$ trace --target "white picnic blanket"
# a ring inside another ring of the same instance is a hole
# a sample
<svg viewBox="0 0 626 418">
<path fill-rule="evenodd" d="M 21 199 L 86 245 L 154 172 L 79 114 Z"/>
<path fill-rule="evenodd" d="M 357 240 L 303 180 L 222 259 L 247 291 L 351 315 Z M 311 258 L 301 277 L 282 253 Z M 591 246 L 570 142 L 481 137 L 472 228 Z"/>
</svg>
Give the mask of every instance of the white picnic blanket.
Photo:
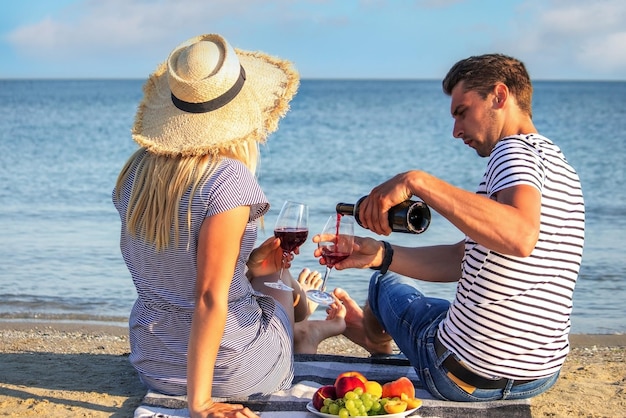
<svg viewBox="0 0 626 418">
<path fill-rule="evenodd" d="M 294 383 L 290 389 L 273 393 L 267 396 L 254 396 L 243 399 L 227 399 L 231 402 L 244 404 L 264 418 L 312 418 L 316 416 L 307 411 L 306 407 L 316 390 L 323 385 L 332 384 L 339 373 L 347 371 L 359 371 L 369 379 L 383 383 L 394 380 L 401 376 L 407 376 L 416 386 L 416 397 L 423 400 L 423 406 L 410 416 L 415 417 L 486 417 L 531 418 L 529 400 L 470 403 L 442 401 L 436 400 L 423 388 L 414 369 L 403 356 L 396 356 L 380 358 L 376 357 L 369 358 L 328 355 L 296 355 L 294 367 L 295 371 Z M 136 409 L 134 418 L 189 418 L 185 396 L 177 397 L 148 392 L 140 406 Z"/>
</svg>

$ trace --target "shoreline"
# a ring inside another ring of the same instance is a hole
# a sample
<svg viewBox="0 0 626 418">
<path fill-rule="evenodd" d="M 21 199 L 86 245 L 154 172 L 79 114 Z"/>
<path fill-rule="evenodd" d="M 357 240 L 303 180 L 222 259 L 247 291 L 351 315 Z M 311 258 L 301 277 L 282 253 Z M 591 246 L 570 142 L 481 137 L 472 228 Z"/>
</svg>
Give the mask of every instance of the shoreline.
<svg viewBox="0 0 626 418">
<path fill-rule="evenodd" d="M 42 329 L 52 329 L 58 332 L 82 332 L 90 334 L 96 334 L 126 336 L 128 332 L 128 326 L 117 323 L 94 321 L 66 320 L 44 320 L 0 319 L 0 332 L 7 330 L 14 331 L 30 331 Z M 571 348 L 576 348 L 597 346 L 620 347 L 626 346 L 626 334 L 619 333 L 611 334 L 569 334 Z"/>
<path fill-rule="evenodd" d="M 146 391 L 128 362 L 128 327 L 103 323 L 72 321 L 0 320 L 0 409 L 5 416 L 24 417 L 47 416 L 131 417 Z M 555 387 L 531 400 L 531 417 L 623 417 L 626 410 L 626 334 L 570 334 L 571 350 Z M 320 344 L 319 353 L 353 356 L 368 356 L 367 352 L 340 335 L 329 339 Z"/>
</svg>

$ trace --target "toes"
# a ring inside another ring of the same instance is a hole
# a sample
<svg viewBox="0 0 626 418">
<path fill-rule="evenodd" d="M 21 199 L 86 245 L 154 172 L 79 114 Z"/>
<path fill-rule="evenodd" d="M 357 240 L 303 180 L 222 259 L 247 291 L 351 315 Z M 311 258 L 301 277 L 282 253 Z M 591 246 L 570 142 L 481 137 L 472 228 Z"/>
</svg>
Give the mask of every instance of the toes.
<svg viewBox="0 0 626 418">
<path fill-rule="evenodd" d="M 317 271 L 313 271 L 309 276 L 309 280 L 310 280 L 309 284 L 314 288 L 316 289 L 320 287 L 322 283 L 322 277 L 321 273 Z"/>
<path fill-rule="evenodd" d="M 308 268 L 304 268 L 300 273 L 298 277 L 298 282 L 302 284 L 306 284 L 307 282 L 307 280 L 311 272 L 310 271 Z"/>
<path fill-rule="evenodd" d="M 344 300 L 350 299 L 349 295 L 348 294 L 344 289 L 338 287 L 336 288 L 335 288 L 333 292 L 334 294 L 338 299 L 343 301 Z"/>
<path fill-rule="evenodd" d="M 298 278 L 298 281 L 303 288 L 308 289 L 317 289 L 321 286 L 322 282 L 322 278 L 321 274 L 317 271 L 312 271 L 305 267 L 301 272 Z"/>
<path fill-rule="evenodd" d="M 348 303 L 346 304 L 354 305 L 355 303 L 354 301 L 344 289 L 340 288 L 336 288 L 333 292 L 334 296 L 340 301 L 345 304 Z"/>
<path fill-rule="evenodd" d="M 339 301 L 335 300 L 332 304 L 328 306 L 326 310 L 327 316 L 326 320 L 331 320 L 337 318 L 344 318 L 346 313 L 346 309 L 344 305 Z"/>
</svg>

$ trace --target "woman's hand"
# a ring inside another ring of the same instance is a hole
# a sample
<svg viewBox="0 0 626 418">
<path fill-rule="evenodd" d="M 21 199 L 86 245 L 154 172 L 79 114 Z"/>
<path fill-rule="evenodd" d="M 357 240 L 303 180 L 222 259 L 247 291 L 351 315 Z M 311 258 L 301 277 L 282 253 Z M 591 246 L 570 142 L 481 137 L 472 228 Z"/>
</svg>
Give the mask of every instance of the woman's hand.
<svg viewBox="0 0 626 418">
<path fill-rule="evenodd" d="M 211 402 L 207 407 L 198 411 L 194 411 L 192 412 L 190 407 L 190 417 L 193 418 L 259 418 L 259 416 L 252 411 L 250 409 L 239 404 L 217 403 Z"/>
<path fill-rule="evenodd" d="M 248 278 L 251 279 L 257 277 L 270 275 L 280 271 L 281 267 L 283 252 L 280 246 L 280 239 L 274 237 L 270 237 L 259 246 L 252 251 L 247 262 L 248 272 Z M 284 269 L 288 269 L 291 265 L 291 260 L 294 258 L 293 254 L 289 254 L 286 258 Z M 294 251 L 297 255 L 299 252 L 299 248 Z"/>
</svg>

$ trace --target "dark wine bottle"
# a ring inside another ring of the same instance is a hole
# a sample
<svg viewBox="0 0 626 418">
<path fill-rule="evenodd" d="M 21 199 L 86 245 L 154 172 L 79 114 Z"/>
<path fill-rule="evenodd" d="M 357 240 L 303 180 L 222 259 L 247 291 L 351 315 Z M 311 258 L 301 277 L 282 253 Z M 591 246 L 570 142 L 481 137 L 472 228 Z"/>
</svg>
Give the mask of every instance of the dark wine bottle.
<svg viewBox="0 0 626 418">
<path fill-rule="evenodd" d="M 417 200 L 407 200 L 389 209 L 388 214 L 389 224 L 393 232 L 397 232 L 419 234 L 425 231 L 428 227 L 430 223 L 431 217 L 430 209 L 423 201 Z M 363 196 L 355 204 L 343 203 L 336 204 L 336 213 L 343 215 L 354 216 L 357 223 L 362 226 L 359 216 L 360 203 L 368 196 Z"/>
</svg>

